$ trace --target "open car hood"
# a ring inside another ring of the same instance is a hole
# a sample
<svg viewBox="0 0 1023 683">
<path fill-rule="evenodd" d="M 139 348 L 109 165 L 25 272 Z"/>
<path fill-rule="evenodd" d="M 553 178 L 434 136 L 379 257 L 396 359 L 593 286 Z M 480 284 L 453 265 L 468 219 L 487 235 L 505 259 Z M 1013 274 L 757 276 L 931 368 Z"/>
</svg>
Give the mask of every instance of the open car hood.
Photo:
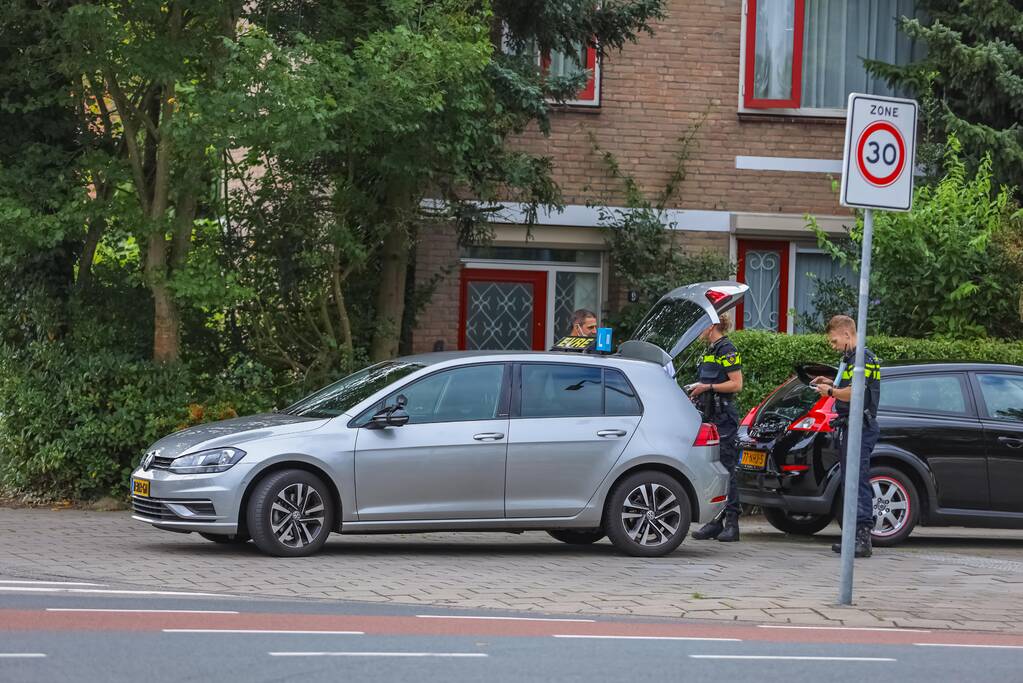
<svg viewBox="0 0 1023 683">
<path fill-rule="evenodd" d="M 836 367 L 820 363 L 802 363 L 794 366 L 797 378 L 804 384 L 809 385 L 812 380 L 819 376 L 827 377 L 833 380 L 837 377 L 837 369 Z"/>
<path fill-rule="evenodd" d="M 632 338 L 619 346 L 619 355 L 651 361 L 667 366 L 693 343 L 708 326 L 720 321 L 720 314 L 736 306 L 746 294 L 748 285 L 731 281 L 716 281 L 687 285 L 676 289 L 661 297 L 639 324 Z"/>
</svg>

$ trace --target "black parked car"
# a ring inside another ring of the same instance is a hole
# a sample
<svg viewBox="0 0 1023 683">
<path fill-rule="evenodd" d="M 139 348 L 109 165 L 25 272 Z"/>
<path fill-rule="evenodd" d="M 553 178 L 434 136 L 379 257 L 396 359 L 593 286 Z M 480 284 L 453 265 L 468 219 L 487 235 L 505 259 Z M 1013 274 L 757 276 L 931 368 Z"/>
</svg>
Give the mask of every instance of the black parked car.
<svg viewBox="0 0 1023 683">
<path fill-rule="evenodd" d="M 879 416 L 881 431 L 871 465 L 876 523 L 872 535 L 875 546 L 893 546 L 906 539 L 916 525 L 1023 528 L 1023 366 L 974 363 L 915 363 L 883 366 Z M 739 432 L 740 465 L 739 480 L 741 502 L 762 506 L 768 521 L 782 532 L 810 535 L 824 529 L 841 511 L 841 479 L 836 441 L 830 426 L 835 399 L 821 398 L 806 385 L 814 375 L 835 376 L 834 367 L 807 364 L 747 415 Z"/>
</svg>

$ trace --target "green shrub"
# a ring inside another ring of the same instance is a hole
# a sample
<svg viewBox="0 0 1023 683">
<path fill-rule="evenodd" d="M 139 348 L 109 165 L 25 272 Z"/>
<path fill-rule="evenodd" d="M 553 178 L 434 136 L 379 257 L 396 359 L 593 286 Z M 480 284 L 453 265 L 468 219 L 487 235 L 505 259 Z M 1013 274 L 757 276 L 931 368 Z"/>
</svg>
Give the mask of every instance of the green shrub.
<svg viewBox="0 0 1023 683">
<path fill-rule="evenodd" d="M 791 335 L 754 331 L 738 331 L 729 335 L 741 352 L 743 361 L 744 390 L 740 396 L 740 408 L 745 411 L 757 404 L 771 391 L 793 374 L 794 365 L 804 362 L 824 362 L 837 366 L 840 355 L 833 351 L 823 335 Z M 986 361 L 1023 365 L 1023 342 L 1003 342 L 988 340 L 958 341 L 872 336 L 868 338 L 868 347 L 881 359 L 882 365 L 889 362 L 919 360 Z"/>
<path fill-rule="evenodd" d="M 274 406 L 273 379 L 267 370 L 249 361 L 235 362 L 218 374 L 203 373 L 185 364 L 162 366 L 121 353 L 97 351 L 84 355 L 61 343 L 36 343 L 22 350 L 0 349 L 0 487 L 10 492 L 29 493 L 43 499 L 88 499 L 106 494 L 125 495 L 129 474 L 148 445 L 167 434 L 190 425 L 264 411 Z"/>
</svg>

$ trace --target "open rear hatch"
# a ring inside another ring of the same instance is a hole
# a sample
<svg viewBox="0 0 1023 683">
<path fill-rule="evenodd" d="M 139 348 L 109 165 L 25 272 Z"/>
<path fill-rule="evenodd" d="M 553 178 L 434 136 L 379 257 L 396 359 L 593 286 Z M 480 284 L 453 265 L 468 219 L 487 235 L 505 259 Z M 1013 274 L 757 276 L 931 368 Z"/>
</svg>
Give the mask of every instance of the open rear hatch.
<svg viewBox="0 0 1023 683">
<path fill-rule="evenodd" d="M 731 281 L 715 281 L 717 282 L 698 283 L 680 287 L 663 296 L 651 309 L 638 326 L 632 338 L 619 346 L 619 355 L 652 361 L 666 367 L 685 354 L 708 326 L 720 321 L 720 314 L 734 307 L 741 301 L 748 289 L 747 285 Z M 688 364 L 683 357 L 682 365 Z M 671 370 L 674 376 L 674 366 Z"/>
</svg>

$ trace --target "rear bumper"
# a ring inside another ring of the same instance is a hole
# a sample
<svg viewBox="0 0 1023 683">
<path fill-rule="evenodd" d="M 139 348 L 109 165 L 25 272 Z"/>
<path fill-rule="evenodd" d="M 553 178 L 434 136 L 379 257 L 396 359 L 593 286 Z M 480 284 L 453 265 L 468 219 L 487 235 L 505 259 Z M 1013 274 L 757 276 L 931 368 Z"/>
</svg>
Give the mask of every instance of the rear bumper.
<svg viewBox="0 0 1023 683">
<path fill-rule="evenodd" d="M 780 508 L 791 512 L 821 514 L 831 514 L 840 482 L 838 477 L 832 477 L 821 493 L 796 493 L 785 491 L 777 474 L 765 473 L 739 472 L 739 499 L 743 503 L 765 507 Z"/>
</svg>

